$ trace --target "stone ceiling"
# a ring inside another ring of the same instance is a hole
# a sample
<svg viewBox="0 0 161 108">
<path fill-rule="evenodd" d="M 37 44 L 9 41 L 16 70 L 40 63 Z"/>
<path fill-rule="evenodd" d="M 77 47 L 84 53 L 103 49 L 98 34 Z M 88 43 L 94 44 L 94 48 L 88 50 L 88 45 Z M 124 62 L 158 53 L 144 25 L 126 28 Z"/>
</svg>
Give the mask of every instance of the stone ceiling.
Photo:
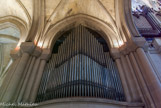
<svg viewBox="0 0 161 108">
<path fill-rule="evenodd" d="M 0 43 L 17 43 L 20 37 L 21 27 L 15 26 L 20 24 L 16 21 L 24 22 L 23 23 L 28 29 L 31 25 L 33 17 L 33 0 L 0 0 L 0 41 L 1 39 Z M 15 22 L 13 19 L 17 19 L 16 20 Z M 19 31 L 17 35 L 17 30 Z M 22 33 L 21 34 L 22 36 Z M 15 37 L 16 36 L 18 37 Z"/>
<path fill-rule="evenodd" d="M 28 24 L 31 23 L 33 11 L 33 3 L 32 1 L 34 0 L 0 0 L 0 18 L 6 17 L 9 16 L 13 16 L 19 18 L 23 20 Z"/>
<path fill-rule="evenodd" d="M 115 0 L 74 0 L 44 0 L 45 2 L 45 6 L 44 10 L 45 14 L 45 20 L 47 21 L 51 21 L 51 24 L 53 24 L 67 17 L 77 14 L 84 14 L 95 17 L 107 23 L 110 23 L 112 18 L 112 20 L 115 20 Z M 7 17 L 14 17 L 19 19 L 25 22 L 30 29 L 33 20 L 33 16 L 35 13 L 33 15 L 34 9 L 34 0 L 0 0 L 0 19 Z"/>
<path fill-rule="evenodd" d="M 53 0 L 45 0 L 45 1 L 46 20 L 48 20 L 52 22 L 52 24 L 53 24 L 60 20 L 73 15 L 80 14 L 84 14 L 98 18 L 108 23 L 111 22 L 108 17 L 112 17 L 112 19 L 115 19 L 115 10 L 114 6 L 115 0 L 83 0 L 85 1 L 79 0 Z"/>
<path fill-rule="evenodd" d="M 124 44 L 122 42 L 127 40 L 123 40 L 119 33 L 121 30 L 117 28 L 119 26 L 124 22 L 118 21 L 118 18 L 121 19 L 121 17 L 116 17 L 116 12 L 119 13 L 119 10 L 114 10 L 119 7 L 120 4 L 117 3 L 121 3 L 125 0 L 123 0 L 120 2 L 121 0 L 0 0 L 0 23 L 3 23 L 8 22 L 13 23 L 16 25 L 15 27 L 19 28 L 20 34 L 21 34 L 19 42 L 16 48 L 19 47 L 20 43 L 26 41 L 28 37 L 29 38 L 31 39 L 28 41 L 33 41 L 37 44 L 38 41 L 41 45 L 46 38 L 45 32 L 48 32 L 51 26 L 61 21 L 66 18 L 79 14 L 92 17 L 92 18 L 100 21 L 102 25 L 107 25 L 109 30 L 112 30 L 110 31 L 111 37 L 111 42 L 113 47 L 119 47 Z M 5 34 L 7 40 L 8 39 L 16 40 L 14 36 L 11 37 Z M 116 25 L 116 20 L 120 24 Z M 0 30 L 4 31 L 0 26 Z M 25 30 L 24 32 L 22 29 L 23 27 Z M 4 39 L 4 35 L 0 35 L 3 36 L 3 41 Z M 12 30 L 10 29 L 12 28 L 8 29 L 6 30 Z M 41 40 L 42 38 L 42 42 L 41 44 Z"/>
<path fill-rule="evenodd" d="M 28 26 L 27 27 L 27 31 L 28 33 L 25 34 L 26 36 L 21 42 L 25 41 L 29 32 L 30 32 L 30 28 L 31 28 L 32 32 L 36 32 L 36 29 L 32 29 L 37 27 L 33 27 L 33 26 L 38 24 L 38 21 L 40 18 L 40 22 L 44 21 L 42 25 L 40 26 L 42 27 L 40 31 L 43 32 L 43 28 L 45 32 L 51 27 L 51 26 L 61 21 L 66 18 L 79 14 L 81 14 L 89 16 L 99 20 L 103 22 L 111 28 L 116 34 L 117 35 L 119 35 L 120 29 L 119 31 L 117 27 L 121 25 L 115 22 L 117 22 L 124 23 L 117 19 L 121 19 L 122 18 L 117 16 L 119 10 L 116 10 L 120 4 L 118 4 L 120 0 L 0 0 L 0 22 L 1 24 L 1 19 L 3 19 L 7 17 L 14 17 L 24 22 L 24 25 Z M 33 37 L 31 40 L 34 40 L 34 36 L 37 36 L 37 39 L 39 39 L 38 35 L 42 33 L 35 34 L 31 34 L 29 35 Z M 21 38 L 25 36 L 21 34 Z M 36 14 L 38 13 L 44 13 L 42 14 Z M 37 19 L 34 19 L 36 15 Z M 23 27 L 17 27 L 21 29 Z M 41 8 L 36 8 L 39 6 Z M 23 33 L 21 30 L 19 32 Z M 37 22 L 34 23 L 34 21 L 37 21 Z"/>
<path fill-rule="evenodd" d="M 112 18 L 112 20 L 114 20 L 116 19 L 116 15 L 115 5 L 116 0 L 44 0 L 45 8 L 44 7 L 45 16 L 45 20 L 51 22 L 51 24 L 54 24 L 59 21 L 67 17 L 77 14 L 85 14 L 99 19 L 107 23 L 110 23 Z M 31 26 L 33 20 L 33 16 L 35 13 L 33 15 L 34 9 L 34 3 L 32 2 L 36 2 L 33 0 L 0 0 L 0 19 L 5 17 L 12 16 L 13 16 L 22 20 L 26 23 L 28 27 L 32 27 Z M 145 2 L 152 1 L 150 0 L 142 0 Z M 134 1 L 139 1 L 137 0 L 131 0 Z M 43 2 L 43 0 L 39 0 L 42 2 Z"/>
</svg>

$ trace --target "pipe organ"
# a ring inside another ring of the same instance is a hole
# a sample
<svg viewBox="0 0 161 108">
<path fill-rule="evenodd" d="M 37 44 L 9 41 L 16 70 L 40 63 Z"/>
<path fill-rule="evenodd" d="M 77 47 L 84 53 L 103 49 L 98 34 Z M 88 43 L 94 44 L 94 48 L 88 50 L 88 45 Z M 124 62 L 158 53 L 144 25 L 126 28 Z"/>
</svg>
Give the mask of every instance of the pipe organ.
<svg viewBox="0 0 161 108">
<path fill-rule="evenodd" d="M 121 83 L 116 65 L 115 64 L 115 63 L 111 57 L 109 51 L 105 51 L 103 46 L 95 34 L 93 33 L 87 28 L 81 25 L 78 25 L 80 26 L 74 28 L 67 33 L 65 33 L 61 36 L 65 38 L 61 38 L 61 37 L 57 40 L 62 43 L 56 47 L 58 47 L 58 51 L 56 52 L 53 51 L 51 58 L 47 64 L 44 70 L 43 76 L 40 85 L 39 90 L 37 96 L 36 102 L 40 102 L 58 98 L 75 97 L 86 97 L 105 98 L 120 101 L 125 101 L 125 98 Z M 106 43 L 103 39 L 102 37 L 101 39 Z M 107 45 L 105 49 L 108 49 Z M 54 50 L 55 46 L 53 49 Z"/>
</svg>

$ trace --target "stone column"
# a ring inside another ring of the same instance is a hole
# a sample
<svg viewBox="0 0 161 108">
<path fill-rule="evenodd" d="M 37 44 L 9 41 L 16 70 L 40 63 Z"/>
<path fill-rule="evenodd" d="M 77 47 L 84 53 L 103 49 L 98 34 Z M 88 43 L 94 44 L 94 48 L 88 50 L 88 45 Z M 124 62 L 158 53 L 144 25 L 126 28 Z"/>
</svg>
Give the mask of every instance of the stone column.
<svg viewBox="0 0 161 108">
<path fill-rule="evenodd" d="M 152 96 L 156 106 L 158 107 L 156 108 L 160 108 L 161 104 L 161 95 L 160 97 L 161 93 L 161 85 L 151 65 L 149 62 L 149 61 L 143 49 L 142 48 L 138 48 L 136 51 L 139 58 L 139 62 L 140 61 L 142 66 L 144 70 L 142 73 L 144 77 L 145 81 L 146 79 L 147 87 L 149 88 L 151 95 Z"/>
<path fill-rule="evenodd" d="M 0 65 L 1 63 L 0 68 L 0 77 L 1 77 L 3 66 L 3 58 L 4 60 L 3 55 L 3 51 L 4 53 L 3 48 L 3 44 L 0 43 Z"/>
<path fill-rule="evenodd" d="M 31 73 L 29 77 L 29 81 L 27 83 L 26 88 L 23 95 L 22 102 L 28 102 L 29 97 L 33 83 L 35 82 L 36 74 L 37 76 L 37 71 L 40 65 L 40 57 L 38 57 L 35 62 Z"/>
<path fill-rule="evenodd" d="M 133 94 L 135 94 L 134 101 L 138 102 L 142 101 L 141 100 L 139 92 L 140 91 L 137 80 L 135 74 L 134 68 L 131 63 L 131 60 L 129 59 L 129 55 L 126 55 L 126 59 L 128 64 L 129 70 L 130 68 L 129 75 L 131 75 L 131 78 L 129 79 L 133 79 L 132 82 L 133 82 L 134 92 Z"/>
<path fill-rule="evenodd" d="M 30 65 L 32 58 L 31 56 L 30 56 L 27 63 L 26 64 L 25 68 L 23 72 L 23 74 L 20 81 L 19 80 L 19 84 L 16 91 L 13 101 L 16 102 L 17 102 L 18 97 L 20 93 L 22 87 L 27 74 L 28 69 Z"/>
<path fill-rule="evenodd" d="M 116 60 L 116 65 L 117 65 L 120 77 L 124 91 L 126 99 L 127 102 L 131 102 L 132 101 L 129 89 L 128 87 L 126 78 L 124 72 L 122 68 L 121 61 L 120 59 L 116 59 L 115 62 Z"/>
<path fill-rule="evenodd" d="M 13 50 L 11 53 L 11 56 L 13 60 L 13 62 L 8 71 L 7 70 L 7 74 L 4 79 L 0 88 L 0 100 L 2 100 L 2 98 L 9 84 L 11 79 L 18 64 L 20 60 L 20 55 L 19 57 L 18 51 Z"/>
<path fill-rule="evenodd" d="M 46 49 L 47 50 L 43 50 L 43 52 L 41 56 L 41 60 L 39 69 L 38 70 L 38 75 L 37 73 L 36 79 L 32 87 L 32 91 L 30 95 L 29 102 L 34 102 L 36 98 L 39 87 L 41 80 L 44 70 L 45 64 L 46 66 L 46 62 L 49 58 L 51 53 L 51 51 Z"/>
<path fill-rule="evenodd" d="M 33 50 L 35 46 L 34 47 L 34 43 L 29 42 L 25 42 L 21 44 L 21 48 L 22 52 L 23 53 L 18 65 L 14 73 L 14 75 L 13 75 L 9 85 L 8 86 L 2 99 L 3 102 L 12 102 L 14 98 L 17 88 L 23 75 L 25 67 L 28 61 L 29 57 L 29 55 Z"/>
<path fill-rule="evenodd" d="M 126 59 L 124 55 L 121 55 L 121 60 L 123 67 L 124 71 L 127 81 L 128 86 L 130 91 L 130 93 L 132 97 L 132 101 L 134 102 L 138 101 L 138 97 L 139 93 L 138 95 L 137 93 L 136 90 L 137 92 L 136 88 L 137 88 L 135 83 L 134 80 L 134 79 L 131 73 L 132 73 L 130 69 L 129 65 L 127 61 L 127 56 Z"/>
<path fill-rule="evenodd" d="M 131 62 L 135 72 L 137 80 L 138 80 L 138 84 L 140 87 L 141 97 L 144 103 L 145 103 L 145 107 L 150 108 L 155 108 L 154 103 L 149 93 L 149 91 L 147 87 L 144 79 L 141 72 L 142 71 L 139 66 L 141 64 L 137 63 L 137 60 L 138 62 L 137 57 L 134 56 L 135 52 L 131 52 L 130 55 Z"/>
<path fill-rule="evenodd" d="M 17 101 L 17 102 L 21 102 L 23 97 L 23 95 L 27 87 L 27 83 L 30 81 L 30 77 L 32 73 L 31 73 L 34 66 L 35 60 L 37 56 L 38 58 L 41 53 L 41 49 L 37 47 L 36 47 L 32 55 L 33 56 L 29 67 L 27 73 L 22 87 L 18 98 Z"/>
</svg>

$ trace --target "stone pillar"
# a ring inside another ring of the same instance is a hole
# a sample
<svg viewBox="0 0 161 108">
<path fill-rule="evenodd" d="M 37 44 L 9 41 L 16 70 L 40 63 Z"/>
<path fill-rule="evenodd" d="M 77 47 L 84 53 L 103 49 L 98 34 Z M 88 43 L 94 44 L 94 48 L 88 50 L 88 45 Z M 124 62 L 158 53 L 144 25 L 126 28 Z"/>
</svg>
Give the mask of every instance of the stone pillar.
<svg viewBox="0 0 161 108">
<path fill-rule="evenodd" d="M 135 85 L 134 79 L 131 73 L 132 73 L 130 69 L 129 64 L 127 61 L 127 55 L 125 59 L 125 56 L 121 55 L 121 60 L 123 67 L 124 71 L 127 81 L 128 86 L 130 91 L 130 93 L 132 97 L 132 101 L 134 102 L 138 101 L 138 95 L 140 94 L 136 94 L 138 93 L 135 91 L 137 91 L 136 87 L 137 89 L 136 83 Z"/>
<path fill-rule="evenodd" d="M 23 95 L 27 87 L 27 83 L 30 81 L 30 77 L 32 73 L 31 74 L 35 61 L 36 57 L 40 57 L 39 56 L 41 53 L 41 49 L 37 47 L 36 47 L 33 54 L 31 55 L 33 56 L 29 67 L 24 81 L 20 92 L 19 97 L 18 96 L 17 102 L 21 102 L 23 98 Z"/>
<path fill-rule="evenodd" d="M 152 96 L 154 101 L 157 108 L 160 108 L 161 104 L 161 95 L 160 97 L 161 93 L 161 85 L 151 65 L 149 62 L 149 61 L 143 49 L 142 48 L 138 48 L 136 51 L 139 58 L 139 62 L 141 62 L 142 67 L 144 70 L 142 73 L 147 84 L 148 89 L 149 88 L 151 95 Z"/>
<path fill-rule="evenodd" d="M 30 91 L 32 91 L 30 95 L 29 102 L 34 102 L 36 98 L 39 87 L 41 80 L 44 70 L 45 64 L 46 66 L 46 61 L 49 59 L 51 52 L 50 50 L 43 50 L 41 57 L 40 68 L 39 66 L 37 77 L 36 75 L 36 79 L 32 87 L 32 90 Z"/>
<path fill-rule="evenodd" d="M 129 75 L 131 75 L 131 78 L 129 79 L 134 79 L 132 81 L 134 89 L 134 93 L 132 94 L 136 94 L 134 96 L 134 101 L 138 102 L 142 101 L 141 100 L 139 92 L 140 91 L 137 80 L 136 79 L 134 68 L 131 63 L 131 60 L 129 59 L 129 55 L 126 55 L 126 59 L 128 64 L 129 70 L 130 68 Z"/>
<path fill-rule="evenodd" d="M 33 50 L 35 46 L 34 47 L 34 43 L 29 42 L 25 42 L 21 44 L 21 48 L 22 52 L 23 53 L 18 65 L 16 68 L 16 69 L 12 77 L 9 85 L 8 86 L 2 99 L 2 102 L 12 102 L 14 98 L 17 88 L 23 75 L 24 71 L 25 68 L 29 58 L 29 55 Z"/>
<path fill-rule="evenodd" d="M 121 61 L 120 59 L 116 59 L 115 62 L 116 60 L 116 65 L 117 65 L 120 77 L 124 91 L 126 99 L 127 102 L 131 102 L 132 101 L 129 89 L 128 87 L 126 78 L 124 72 L 122 68 Z"/>
<path fill-rule="evenodd" d="M 28 70 L 25 77 L 23 84 L 21 87 L 22 87 L 18 97 L 17 102 L 21 102 L 23 95 L 24 92 L 26 88 L 27 83 L 29 79 L 29 75 L 31 74 L 31 70 L 33 66 L 35 61 L 35 57 L 32 57 L 31 60 L 30 64 L 28 68 Z"/>
<path fill-rule="evenodd" d="M 19 80 L 19 84 L 16 91 L 13 101 L 16 102 L 17 102 L 17 100 L 20 94 L 21 89 L 25 80 L 27 73 L 29 67 L 32 59 L 32 57 L 30 56 L 27 63 L 26 64 L 23 74 L 20 81 Z"/>
<path fill-rule="evenodd" d="M 145 103 L 145 107 L 150 108 L 155 108 L 154 103 L 150 95 L 144 79 L 141 72 L 142 71 L 139 66 L 140 64 L 136 61 L 139 61 L 136 59 L 138 58 L 134 56 L 135 52 L 131 52 L 130 55 L 130 59 L 136 75 L 137 81 L 138 79 L 138 84 L 140 88 L 141 97 L 144 103 Z"/>
<path fill-rule="evenodd" d="M 22 102 L 28 102 L 29 97 L 33 83 L 35 82 L 36 74 L 37 76 L 37 71 L 39 67 L 40 61 L 40 57 L 38 57 L 35 62 L 31 73 L 29 77 L 29 81 L 27 83 L 26 88 L 23 95 Z"/>
<path fill-rule="evenodd" d="M 2 97 L 3 97 L 8 86 L 13 75 L 18 63 L 19 63 L 20 59 L 19 57 L 18 59 L 14 60 L 14 61 L 10 67 L 7 73 L 7 74 L 4 79 L 2 83 L 2 86 L 0 88 L 0 99 L 2 102 Z"/>
</svg>

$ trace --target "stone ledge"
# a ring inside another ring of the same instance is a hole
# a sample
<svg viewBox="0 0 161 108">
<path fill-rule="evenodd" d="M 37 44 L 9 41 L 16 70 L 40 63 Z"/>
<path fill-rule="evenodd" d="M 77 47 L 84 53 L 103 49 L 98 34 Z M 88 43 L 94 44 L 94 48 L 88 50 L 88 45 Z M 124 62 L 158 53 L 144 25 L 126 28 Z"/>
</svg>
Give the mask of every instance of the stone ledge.
<svg viewBox="0 0 161 108">
<path fill-rule="evenodd" d="M 107 104 L 116 105 L 130 107 L 136 107 L 134 108 L 139 107 L 143 107 L 144 105 L 143 103 L 139 102 L 132 102 L 134 103 L 124 102 L 118 101 L 106 99 L 96 98 L 91 98 L 83 97 L 85 98 L 81 97 L 78 97 L 74 98 L 66 98 L 56 99 L 45 101 L 37 104 L 40 104 L 36 107 L 47 105 L 53 104 L 57 104 L 72 103 L 94 103 Z"/>
</svg>

